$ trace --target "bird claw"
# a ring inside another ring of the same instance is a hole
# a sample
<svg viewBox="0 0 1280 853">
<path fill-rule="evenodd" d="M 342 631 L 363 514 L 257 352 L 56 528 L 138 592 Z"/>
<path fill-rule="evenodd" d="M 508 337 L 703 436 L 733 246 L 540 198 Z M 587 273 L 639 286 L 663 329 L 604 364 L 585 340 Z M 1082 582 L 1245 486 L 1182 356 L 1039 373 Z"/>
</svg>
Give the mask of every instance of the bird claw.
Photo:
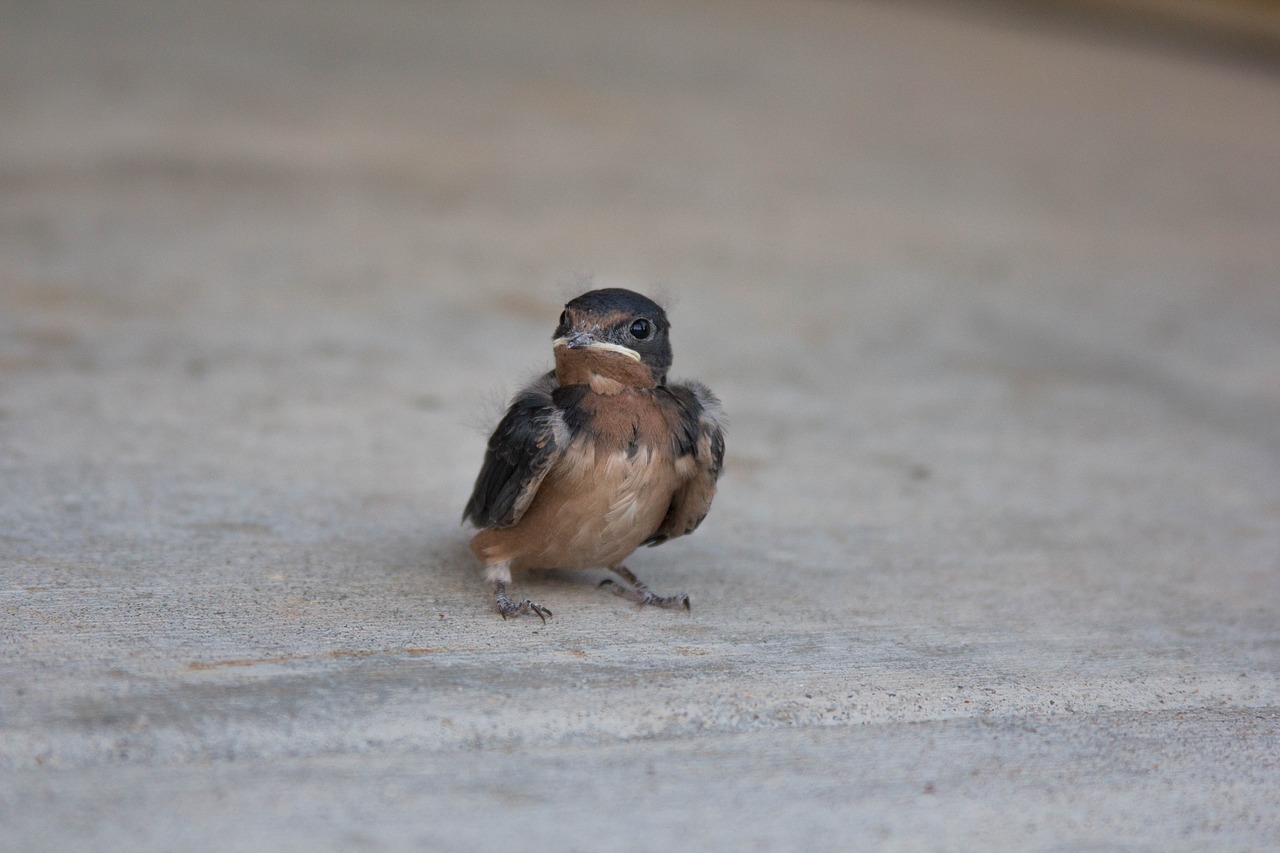
<svg viewBox="0 0 1280 853">
<path fill-rule="evenodd" d="M 634 587 L 625 586 L 607 578 L 600 582 L 599 587 L 610 586 L 614 594 L 635 601 L 640 606 L 651 605 L 666 609 L 677 609 L 682 607 L 687 611 L 691 611 L 691 604 L 688 594 L 680 594 L 669 596 L 658 596 L 641 583 L 637 583 Z"/>
<path fill-rule="evenodd" d="M 549 608 L 540 605 L 527 598 L 518 603 L 513 602 L 506 594 L 504 589 L 497 591 L 496 602 L 497 608 L 504 621 L 511 616 L 527 615 L 531 613 L 538 616 L 544 625 L 548 617 L 553 615 Z"/>
<path fill-rule="evenodd" d="M 531 613 L 538 616 L 544 625 L 548 617 L 553 615 L 549 609 L 534 602 L 528 598 L 518 604 L 508 601 L 505 606 L 500 603 L 497 608 L 505 621 L 509 616 L 526 615 Z"/>
</svg>

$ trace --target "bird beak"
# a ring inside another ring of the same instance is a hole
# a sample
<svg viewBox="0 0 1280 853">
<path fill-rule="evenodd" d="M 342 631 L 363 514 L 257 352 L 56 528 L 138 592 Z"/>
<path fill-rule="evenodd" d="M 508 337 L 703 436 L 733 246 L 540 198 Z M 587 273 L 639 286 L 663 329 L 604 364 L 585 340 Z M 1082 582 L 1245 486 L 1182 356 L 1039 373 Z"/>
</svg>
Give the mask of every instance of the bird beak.
<svg viewBox="0 0 1280 853">
<path fill-rule="evenodd" d="M 553 348 L 566 347 L 572 349 L 588 349 L 618 353 L 626 356 L 638 362 L 642 360 L 640 354 L 634 350 L 612 343 L 597 340 L 592 334 L 582 331 L 573 331 L 569 335 L 553 340 Z"/>
</svg>

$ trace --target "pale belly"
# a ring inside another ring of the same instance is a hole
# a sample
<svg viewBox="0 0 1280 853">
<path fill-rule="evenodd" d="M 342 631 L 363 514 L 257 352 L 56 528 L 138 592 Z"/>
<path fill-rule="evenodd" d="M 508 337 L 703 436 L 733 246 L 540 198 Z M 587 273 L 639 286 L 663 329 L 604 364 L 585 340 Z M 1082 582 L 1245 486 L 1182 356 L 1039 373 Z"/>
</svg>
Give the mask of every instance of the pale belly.
<svg viewBox="0 0 1280 853">
<path fill-rule="evenodd" d="M 472 551 L 488 564 L 509 562 L 511 569 L 538 568 L 581 569 L 609 567 L 620 563 L 657 530 L 667 512 L 680 481 L 673 463 L 643 447 L 629 457 L 626 453 L 597 454 L 588 443 L 577 452 L 568 453 L 560 464 L 549 472 L 521 520 L 510 528 L 483 530 L 472 541 Z"/>
</svg>

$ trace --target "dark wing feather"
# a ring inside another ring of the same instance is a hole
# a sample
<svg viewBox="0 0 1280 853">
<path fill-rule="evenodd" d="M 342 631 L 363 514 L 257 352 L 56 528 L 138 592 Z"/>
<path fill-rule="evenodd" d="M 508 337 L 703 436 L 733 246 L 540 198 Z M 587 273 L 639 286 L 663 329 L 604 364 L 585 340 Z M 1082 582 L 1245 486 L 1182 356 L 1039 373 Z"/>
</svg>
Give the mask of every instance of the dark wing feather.
<svg viewBox="0 0 1280 853">
<path fill-rule="evenodd" d="M 483 464 L 463 514 L 464 520 L 469 520 L 478 528 L 503 528 L 517 523 L 531 502 L 547 472 L 562 452 L 567 440 L 567 431 L 560 411 L 554 404 L 551 394 L 556 387 L 555 374 L 549 372 L 516 396 L 489 440 Z"/>
<path fill-rule="evenodd" d="M 675 493 L 663 522 L 645 544 L 654 545 L 693 532 L 707 515 L 716 492 L 718 478 L 723 467 L 725 418 L 719 400 L 704 386 L 698 383 L 667 386 L 661 389 L 663 406 L 671 425 L 676 459 L 689 458 L 693 464 L 693 475 Z"/>
</svg>

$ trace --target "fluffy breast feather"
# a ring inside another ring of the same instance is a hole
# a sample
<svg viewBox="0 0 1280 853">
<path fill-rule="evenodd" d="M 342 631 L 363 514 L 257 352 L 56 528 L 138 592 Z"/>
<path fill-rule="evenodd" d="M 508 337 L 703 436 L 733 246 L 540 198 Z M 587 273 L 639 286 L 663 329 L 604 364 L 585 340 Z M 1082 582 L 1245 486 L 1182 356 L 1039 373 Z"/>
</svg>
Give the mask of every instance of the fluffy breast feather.
<svg viewBox="0 0 1280 853">
<path fill-rule="evenodd" d="M 548 568 L 581 569 L 613 566 L 622 561 L 657 529 L 667 512 L 679 481 L 673 464 L 647 448 L 634 452 L 601 452 L 589 441 L 570 449 L 546 477 L 534 501 L 518 524 L 508 528 L 481 531 L 473 542 L 473 550 L 486 561 L 510 561 L 512 568 Z"/>
</svg>

